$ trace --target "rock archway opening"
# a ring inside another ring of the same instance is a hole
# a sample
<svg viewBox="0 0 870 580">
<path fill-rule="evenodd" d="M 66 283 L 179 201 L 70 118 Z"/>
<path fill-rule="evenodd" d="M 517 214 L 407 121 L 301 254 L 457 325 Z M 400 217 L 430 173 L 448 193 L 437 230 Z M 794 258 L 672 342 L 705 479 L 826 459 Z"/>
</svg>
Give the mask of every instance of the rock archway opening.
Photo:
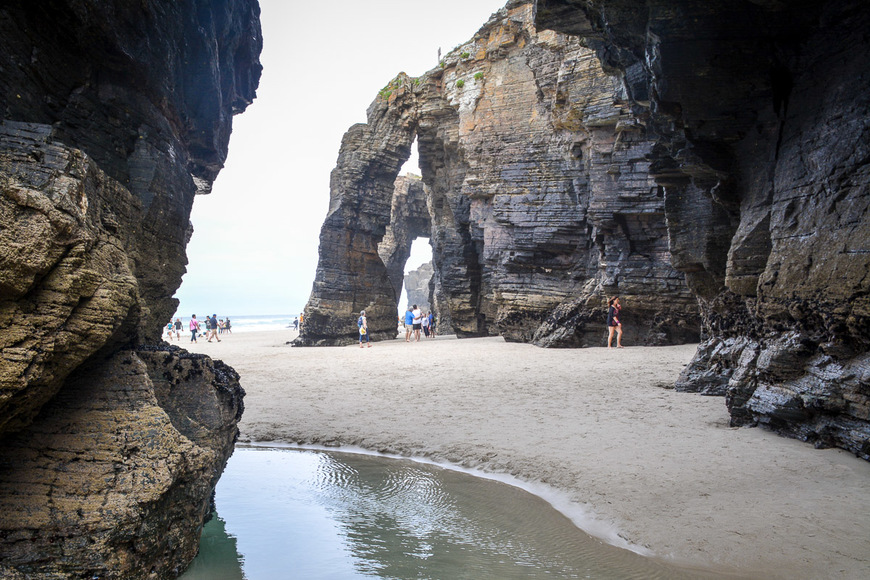
<svg viewBox="0 0 870 580">
<path fill-rule="evenodd" d="M 404 163 L 399 172 L 400 176 L 406 175 L 421 176 L 422 174 L 420 167 L 419 157 L 418 140 L 415 135 L 415 137 L 411 147 L 410 157 Z"/>
<path fill-rule="evenodd" d="M 432 278 L 434 273 L 432 262 L 432 251 L 429 238 L 416 238 L 412 243 L 409 257 L 405 263 L 403 284 L 398 306 L 398 312 L 401 316 L 409 306 L 415 304 L 425 311 L 430 311 L 432 303 Z"/>
</svg>

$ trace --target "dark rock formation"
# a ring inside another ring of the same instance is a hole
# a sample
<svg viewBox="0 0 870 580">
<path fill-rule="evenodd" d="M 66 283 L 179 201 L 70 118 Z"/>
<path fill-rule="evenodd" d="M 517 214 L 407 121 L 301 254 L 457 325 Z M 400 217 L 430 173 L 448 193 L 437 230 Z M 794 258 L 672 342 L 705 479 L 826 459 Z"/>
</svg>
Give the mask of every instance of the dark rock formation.
<svg viewBox="0 0 870 580">
<path fill-rule="evenodd" d="M 512 341 L 533 341 L 544 346 L 578 346 L 604 343 L 607 295 L 622 293 L 633 344 L 661 344 L 698 339 L 699 320 L 696 300 L 669 261 L 662 189 L 651 180 L 647 158 L 654 143 L 647 135 L 646 117 L 636 115 L 620 80 L 604 73 L 594 53 L 567 36 L 534 30 L 532 2 L 511 1 L 469 41 L 448 54 L 440 67 L 415 80 L 401 74 L 383 89 L 368 111 L 368 124 L 353 126 L 345 136 L 331 184 L 331 208 L 321 233 L 320 261 L 299 344 L 342 344 L 356 341 L 355 315 L 364 308 L 380 337 L 395 337 L 396 277 L 407 255 L 391 250 L 376 254 L 377 244 L 409 249 L 409 237 L 419 237 L 427 218 L 433 251 L 435 308 L 443 332 L 455 331 L 460 337 L 499 334 Z M 400 211 L 403 193 L 391 186 L 416 134 L 428 213 L 422 217 L 417 209 Z M 400 240 L 394 216 L 404 223 L 413 218 L 422 224 Z"/>
<path fill-rule="evenodd" d="M 427 198 L 422 180 L 417 176 L 407 175 L 396 178 L 392 199 L 390 224 L 386 227 L 386 232 L 378 247 L 378 253 L 386 267 L 395 295 L 396 302 L 398 302 L 405 276 L 404 271 L 414 239 L 430 236 L 431 222 L 427 206 Z"/>
<path fill-rule="evenodd" d="M 186 266 L 185 247 L 191 233 L 189 216 L 195 193 L 207 193 L 226 156 L 232 116 L 252 102 L 260 71 L 259 8 L 254 0 L 204 2 L 11 1 L 0 6 L 0 196 L 0 447 L 1 560 L 31 578 L 100 577 L 146 578 L 174 576 L 192 557 L 211 491 L 233 446 L 242 394 L 230 368 L 175 353 L 139 352 L 141 345 L 159 342 L 162 326 L 178 306 L 173 296 Z"/>
<path fill-rule="evenodd" d="M 152 578 L 176 577 L 198 551 L 199 530 L 209 510 L 209 499 L 235 442 L 244 394 L 232 369 L 201 355 L 190 355 L 173 346 L 165 350 L 125 351 L 83 367 L 68 378 L 59 394 L 43 410 L 36 422 L 5 440 L 0 455 L 0 548 L 4 564 L 27 573 L 29 578 Z"/>
<path fill-rule="evenodd" d="M 677 387 L 725 396 L 734 425 L 760 424 L 821 446 L 838 445 L 870 460 L 870 376 L 867 371 L 870 342 L 870 163 L 870 96 L 866 88 L 870 55 L 870 4 L 860 0 L 782 2 L 691 0 L 538 0 L 537 25 L 582 36 L 608 70 L 619 71 L 636 108 L 649 107 L 650 124 L 658 138 L 651 152 L 650 171 L 663 189 L 672 262 L 700 298 L 705 339 Z"/>
<path fill-rule="evenodd" d="M 366 310 L 370 337 L 376 340 L 396 337 L 397 295 L 386 267 L 377 250 L 390 224 L 393 193 L 398 172 L 409 155 L 414 136 L 415 113 L 410 104 L 387 108 L 379 98 L 368 109 L 369 124 L 355 124 L 343 137 L 337 165 L 330 177 L 330 207 L 320 235 L 320 258 L 310 299 L 304 311 L 305 324 L 295 344 L 314 346 L 348 344 L 358 340 L 357 318 L 361 310 Z M 401 75 L 392 84 L 396 95 L 412 91 L 413 83 L 406 75 Z"/>
<path fill-rule="evenodd" d="M 433 267 L 431 262 L 427 262 L 415 270 L 409 272 L 405 275 L 404 282 L 408 303 L 411 305 L 417 304 L 420 309 L 427 312 L 430 310 L 430 295 L 432 290 L 430 285 L 434 272 Z"/>
</svg>

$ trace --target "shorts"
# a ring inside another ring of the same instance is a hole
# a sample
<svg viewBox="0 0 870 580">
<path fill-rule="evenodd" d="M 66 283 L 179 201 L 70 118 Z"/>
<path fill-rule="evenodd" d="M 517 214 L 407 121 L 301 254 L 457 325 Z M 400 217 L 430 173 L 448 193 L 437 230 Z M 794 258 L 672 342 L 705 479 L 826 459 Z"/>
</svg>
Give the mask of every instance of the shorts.
<svg viewBox="0 0 870 580">
<path fill-rule="evenodd" d="M 422 325 L 420 324 L 413 324 L 413 330 L 420 330 Z"/>
</svg>

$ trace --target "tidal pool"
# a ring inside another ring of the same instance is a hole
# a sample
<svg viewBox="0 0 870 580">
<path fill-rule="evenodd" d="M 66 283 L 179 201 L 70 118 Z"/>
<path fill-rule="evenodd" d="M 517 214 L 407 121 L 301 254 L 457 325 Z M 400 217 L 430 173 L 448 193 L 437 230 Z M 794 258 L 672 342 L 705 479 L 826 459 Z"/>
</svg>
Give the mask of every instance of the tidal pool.
<svg viewBox="0 0 870 580">
<path fill-rule="evenodd" d="M 215 500 L 217 513 L 204 528 L 198 556 L 181 578 L 187 580 L 351 579 L 355 578 L 504 580 L 526 578 L 659 579 L 722 578 L 712 573 L 682 570 L 604 543 L 586 534 L 544 500 L 515 486 L 428 464 L 361 454 L 294 449 L 236 448 L 217 487 Z"/>
</svg>

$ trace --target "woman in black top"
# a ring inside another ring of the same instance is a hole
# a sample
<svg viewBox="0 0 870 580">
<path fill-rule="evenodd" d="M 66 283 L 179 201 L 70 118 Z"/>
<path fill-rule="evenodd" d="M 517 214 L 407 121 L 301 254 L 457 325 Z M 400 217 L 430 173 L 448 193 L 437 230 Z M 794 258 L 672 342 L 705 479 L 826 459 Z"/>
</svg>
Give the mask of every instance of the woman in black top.
<svg viewBox="0 0 870 580">
<path fill-rule="evenodd" d="M 609 307 L 607 321 L 609 335 L 608 336 L 608 348 L 612 348 L 612 342 L 614 331 L 617 333 L 617 348 L 623 348 L 621 342 L 622 332 L 622 325 L 619 318 L 621 307 L 618 296 L 615 296 L 609 300 Z"/>
</svg>

